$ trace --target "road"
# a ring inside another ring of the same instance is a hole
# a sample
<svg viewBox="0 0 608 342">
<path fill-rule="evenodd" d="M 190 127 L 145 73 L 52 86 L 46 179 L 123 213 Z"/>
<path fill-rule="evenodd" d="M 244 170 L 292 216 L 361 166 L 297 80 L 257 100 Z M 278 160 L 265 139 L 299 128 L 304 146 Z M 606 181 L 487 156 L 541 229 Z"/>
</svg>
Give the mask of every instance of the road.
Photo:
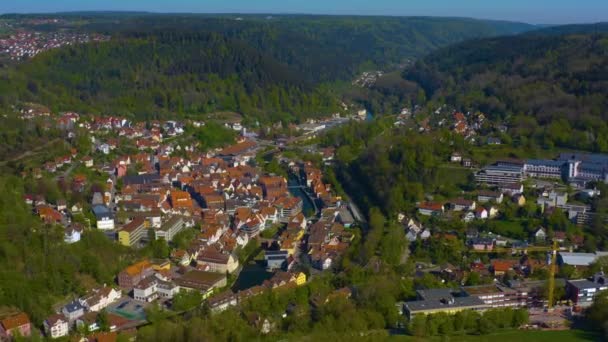
<svg viewBox="0 0 608 342">
<path fill-rule="evenodd" d="M 352 200 L 348 199 L 348 204 L 352 212 L 355 219 L 356 220 L 360 222 L 366 222 L 365 217 L 366 216 L 362 215 L 360 210 L 358 207 Z"/>
<path fill-rule="evenodd" d="M 74 161 L 72 161 L 72 162 L 68 168 L 60 174 L 55 177 L 56 180 L 58 180 L 61 178 L 66 179 L 76 166 L 78 162 Z"/>
</svg>

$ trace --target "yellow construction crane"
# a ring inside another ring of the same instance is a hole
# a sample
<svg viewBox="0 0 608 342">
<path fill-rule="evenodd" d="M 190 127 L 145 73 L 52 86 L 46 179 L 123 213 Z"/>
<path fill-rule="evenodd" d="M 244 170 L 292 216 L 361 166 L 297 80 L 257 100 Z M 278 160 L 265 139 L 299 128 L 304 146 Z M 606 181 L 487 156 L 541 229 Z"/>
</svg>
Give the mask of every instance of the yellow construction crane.
<svg viewBox="0 0 608 342">
<path fill-rule="evenodd" d="M 553 246 L 552 250 L 550 270 L 549 274 L 548 303 L 547 309 L 552 311 L 553 307 L 554 294 L 555 282 L 555 278 L 556 268 L 558 243 L 554 239 Z"/>
</svg>

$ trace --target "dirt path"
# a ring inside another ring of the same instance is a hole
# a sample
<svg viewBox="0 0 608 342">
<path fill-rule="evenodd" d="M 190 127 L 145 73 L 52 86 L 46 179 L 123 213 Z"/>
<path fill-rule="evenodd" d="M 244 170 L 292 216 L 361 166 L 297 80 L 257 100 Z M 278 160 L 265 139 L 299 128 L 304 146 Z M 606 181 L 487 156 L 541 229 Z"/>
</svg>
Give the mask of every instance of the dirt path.
<svg viewBox="0 0 608 342">
<path fill-rule="evenodd" d="M 43 145 L 39 146 L 34 149 L 26 151 L 19 155 L 10 159 L 6 160 L 0 161 L 0 166 L 2 166 L 8 163 L 9 162 L 17 161 L 31 156 L 36 154 L 42 150 L 55 143 L 61 140 L 57 138 L 50 141 Z"/>
</svg>

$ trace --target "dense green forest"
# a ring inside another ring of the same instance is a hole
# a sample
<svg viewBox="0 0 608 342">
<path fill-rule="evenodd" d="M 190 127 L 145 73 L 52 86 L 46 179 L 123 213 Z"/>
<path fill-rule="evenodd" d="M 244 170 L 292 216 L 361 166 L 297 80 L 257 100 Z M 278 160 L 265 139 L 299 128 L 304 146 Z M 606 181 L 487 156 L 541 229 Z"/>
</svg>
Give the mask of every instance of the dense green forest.
<svg viewBox="0 0 608 342">
<path fill-rule="evenodd" d="M 417 96 L 422 88 L 426 97 L 436 104 L 445 102 L 464 112 L 479 110 L 488 115 L 491 120 L 506 120 L 513 128 L 511 136 L 528 140 L 535 140 L 547 147 L 566 147 L 608 152 L 608 125 L 606 125 L 608 100 L 608 33 L 592 34 L 560 35 L 535 33 L 509 37 L 475 40 L 456 45 L 430 54 L 404 73 L 404 81 L 415 82 L 419 87 L 413 91 Z"/>
<path fill-rule="evenodd" d="M 237 111 L 249 118 L 261 121 L 300 121 L 305 118 L 338 111 L 339 95 L 336 85 L 350 79 L 361 71 L 379 68 L 396 70 L 409 60 L 423 55 L 437 48 L 472 38 L 517 33 L 535 28 L 527 24 L 467 19 L 416 18 L 280 16 L 270 20 L 252 16 L 240 21 L 228 18 L 186 15 L 144 15 L 119 17 L 109 24 L 106 16 L 97 17 L 84 16 L 81 29 L 110 34 L 113 38 L 111 42 L 67 47 L 47 52 L 13 68 L 5 66 L 0 76 L 0 104 L 6 107 L 22 101 L 38 102 L 57 110 L 74 110 L 85 112 L 131 114 L 144 118 L 166 114 L 193 115 L 223 110 Z"/>
<path fill-rule="evenodd" d="M 302 73 L 304 80 L 318 82 L 332 82 L 337 79 L 348 80 L 363 68 L 390 68 L 402 63 L 407 59 L 420 57 L 438 48 L 468 39 L 518 33 L 534 29 L 532 25 L 510 22 L 477 20 L 464 18 L 396 17 L 352 17 L 284 15 L 274 16 L 270 19 L 265 16 L 241 16 L 242 20 L 233 20 L 237 17 L 220 18 L 196 15 L 151 15 L 138 17 L 122 21 L 120 25 L 91 24 L 89 28 L 115 35 L 140 35 L 149 31 L 164 32 L 178 31 L 213 32 L 229 38 L 245 42 L 254 49 L 267 53 L 279 61 Z"/>
<path fill-rule="evenodd" d="M 351 123 L 330 131 L 322 140 L 323 145 L 336 147 L 337 164 L 335 170 L 341 184 L 348 188 L 347 193 L 357 194 L 358 204 L 367 209 L 374 207 L 382 208 L 384 214 L 391 215 L 401 210 L 413 209 L 416 202 L 422 200 L 426 193 L 439 193 L 448 197 L 455 194 L 469 183 L 467 178 L 458 178 L 449 170 L 444 170 L 439 167 L 448 157 L 455 146 L 463 146 L 462 138 L 446 132 L 438 132 L 426 135 L 403 129 L 393 128 L 391 118 L 383 118 L 366 123 Z"/>
<path fill-rule="evenodd" d="M 8 70 L 7 82 L 3 82 L 2 102 L 7 105 L 19 101 L 32 101 L 47 104 L 54 110 L 75 110 L 85 112 L 117 113 L 143 115 L 162 113 L 194 114 L 223 110 L 239 111 L 263 119 L 271 119 L 270 114 L 282 114 L 293 119 L 297 114 L 298 118 L 336 111 L 335 98 L 328 92 L 323 92 L 309 83 L 301 82 L 301 77 L 287 67 L 243 44 L 215 34 L 201 33 L 160 33 L 136 38 L 117 39 L 106 43 L 96 43 L 54 50 L 36 57 L 31 61 L 18 66 L 16 71 Z"/>
</svg>

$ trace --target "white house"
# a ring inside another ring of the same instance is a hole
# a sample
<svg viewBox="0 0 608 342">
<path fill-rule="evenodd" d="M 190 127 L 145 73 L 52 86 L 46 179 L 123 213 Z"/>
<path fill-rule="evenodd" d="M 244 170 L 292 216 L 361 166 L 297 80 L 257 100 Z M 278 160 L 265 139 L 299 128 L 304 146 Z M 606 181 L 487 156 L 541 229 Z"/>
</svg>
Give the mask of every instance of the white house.
<svg viewBox="0 0 608 342">
<path fill-rule="evenodd" d="M 477 219 L 487 219 L 489 214 L 488 213 L 488 212 L 485 208 L 481 207 L 480 207 L 475 210 L 475 215 Z"/>
<path fill-rule="evenodd" d="M 409 230 L 406 235 L 406 239 L 411 242 L 413 242 L 417 240 L 417 236 L 418 237 L 416 232 L 412 230 Z"/>
<path fill-rule="evenodd" d="M 107 155 L 109 154 L 111 149 L 109 145 L 105 143 L 100 145 L 97 148 L 98 151 L 102 152 L 102 153 Z"/>
<path fill-rule="evenodd" d="M 69 322 L 67 318 L 61 314 L 56 314 L 49 317 L 43 322 L 45 333 L 49 337 L 54 339 L 57 338 L 67 336 L 69 333 Z"/>
<path fill-rule="evenodd" d="M 321 268 L 322 270 L 326 270 L 330 268 L 333 262 L 332 258 L 328 256 L 321 260 Z"/>
<path fill-rule="evenodd" d="M 152 276 L 144 279 L 135 286 L 133 290 L 133 295 L 134 299 L 139 301 L 146 302 L 152 302 L 158 298 L 158 292 L 157 290 L 158 282 L 157 278 Z"/>
<path fill-rule="evenodd" d="M 429 229 L 425 229 L 420 233 L 420 237 L 423 241 L 424 240 L 428 239 L 431 235 L 431 233 Z"/>
<path fill-rule="evenodd" d="M 162 298 L 171 299 L 177 294 L 179 293 L 180 289 L 178 285 L 171 281 L 166 281 L 159 279 L 157 282 L 157 291 L 158 297 Z"/>
<path fill-rule="evenodd" d="M 478 202 L 483 203 L 490 202 L 488 201 L 493 201 L 499 204 L 502 202 L 504 197 L 502 193 L 498 192 L 486 191 L 480 191 L 478 194 Z"/>
<path fill-rule="evenodd" d="M 74 243 L 80 241 L 81 237 L 82 228 L 78 226 L 71 226 L 65 229 L 64 241 L 69 244 Z"/>
<path fill-rule="evenodd" d="M 534 234 L 534 237 L 536 241 L 545 241 L 547 236 L 546 230 L 542 227 L 539 227 Z"/>
<path fill-rule="evenodd" d="M 115 228 L 115 224 L 113 215 L 111 211 L 104 205 L 94 205 L 92 209 L 96 217 L 97 223 L 96 225 L 98 229 L 103 230 L 111 230 Z"/>
<path fill-rule="evenodd" d="M 473 221 L 475 218 L 475 213 L 471 212 L 468 212 L 464 214 L 462 218 L 464 222 L 468 222 L 466 223 Z"/>
<path fill-rule="evenodd" d="M 82 159 L 82 160 L 85 166 L 86 167 L 88 168 L 93 167 L 94 163 L 94 161 L 92 157 L 87 156 Z"/>
<path fill-rule="evenodd" d="M 462 160 L 462 155 L 460 154 L 461 153 L 455 152 L 451 155 L 450 160 L 452 162 L 461 162 Z"/>
<path fill-rule="evenodd" d="M 111 304 L 119 299 L 122 295 L 121 291 L 107 286 L 101 287 L 103 288 L 93 290 L 86 296 L 81 299 L 82 305 L 86 307 L 88 311 L 96 312 L 102 310 L 107 307 Z"/>
</svg>

